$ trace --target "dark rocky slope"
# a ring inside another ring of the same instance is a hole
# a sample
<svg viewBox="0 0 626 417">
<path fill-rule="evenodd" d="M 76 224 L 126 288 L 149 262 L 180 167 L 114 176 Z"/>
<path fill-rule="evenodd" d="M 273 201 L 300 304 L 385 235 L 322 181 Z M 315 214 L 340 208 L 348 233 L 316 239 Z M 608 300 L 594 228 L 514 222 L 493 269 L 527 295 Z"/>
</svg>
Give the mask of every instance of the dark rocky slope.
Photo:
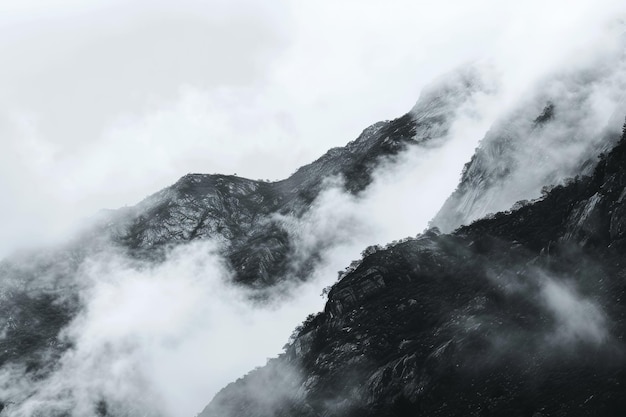
<svg viewBox="0 0 626 417">
<path fill-rule="evenodd" d="M 590 176 L 576 178 L 549 191 L 540 201 L 478 221 L 451 234 L 440 234 L 434 229 L 413 240 L 368 254 L 353 272 L 348 273 L 332 288 L 324 311 L 303 323 L 282 355 L 222 390 L 199 416 L 204 417 L 329 416 L 621 416 L 626 415 L 626 354 L 624 342 L 626 327 L 626 139 L 626 133 L 607 157 L 603 157 Z"/>
</svg>

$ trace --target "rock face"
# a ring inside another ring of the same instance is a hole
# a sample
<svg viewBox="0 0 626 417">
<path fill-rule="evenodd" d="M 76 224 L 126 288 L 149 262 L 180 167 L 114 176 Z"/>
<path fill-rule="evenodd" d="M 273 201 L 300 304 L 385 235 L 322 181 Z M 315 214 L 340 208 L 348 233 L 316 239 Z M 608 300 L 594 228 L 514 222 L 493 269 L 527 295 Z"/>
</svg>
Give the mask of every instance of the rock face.
<svg viewBox="0 0 626 417">
<path fill-rule="evenodd" d="M 275 182 L 261 182 L 233 176 L 194 174 L 187 175 L 172 186 L 148 198 L 136 206 L 114 214 L 108 231 L 117 243 L 141 255 L 147 252 L 157 252 L 164 246 L 197 239 L 218 239 L 224 247 L 223 252 L 236 273 L 235 280 L 251 285 L 262 286 L 271 285 L 287 273 L 290 244 L 290 230 L 276 215 L 302 216 L 322 190 L 326 179 L 338 176 L 345 178 L 345 189 L 355 194 L 369 186 L 372 172 L 383 158 L 392 157 L 410 145 L 428 140 L 432 124 L 441 124 L 440 118 L 452 117 L 451 114 L 439 114 L 425 121 L 422 129 L 410 113 L 394 121 L 378 123 L 369 127 L 354 141 L 343 148 L 332 149 L 312 164 L 302 167 L 286 180 Z M 446 134 L 444 128 L 439 134 Z"/>
<path fill-rule="evenodd" d="M 173 185 L 147 198 L 135 206 L 105 213 L 99 224 L 64 246 L 52 249 L 22 253 L 0 262 L 0 367 L 21 366 L 35 378 L 42 378 L 53 368 L 60 354 L 70 346 L 60 335 L 61 330 L 70 323 L 80 309 L 79 290 L 82 283 L 76 279 L 86 259 L 107 249 L 123 252 L 141 260 L 159 262 L 171 246 L 194 240 L 211 239 L 221 242 L 221 253 L 232 268 L 235 281 L 253 288 L 265 289 L 288 276 L 306 280 L 306 270 L 290 271 L 289 256 L 292 249 L 289 227 L 279 220 L 278 215 L 300 217 L 305 214 L 330 177 L 342 176 L 346 191 L 357 194 L 370 184 L 373 172 L 380 163 L 392 159 L 407 147 L 444 139 L 459 109 L 485 87 L 475 70 L 467 70 L 442 80 L 427 89 L 410 112 L 396 120 L 380 122 L 369 127 L 355 140 L 343 147 L 332 149 L 316 161 L 299 169 L 286 180 L 275 182 L 256 181 L 234 176 L 194 174 L 186 175 Z M 0 398 L 0 411 L 3 407 L 4 398 Z M 308 253 L 312 260 L 316 253 Z"/>
<path fill-rule="evenodd" d="M 548 80 L 535 92 L 524 99 L 488 131 L 471 160 L 465 165 L 459 187 L 448 199 L 431 224 L 444 232 L 449 232 L 462 225 L 466 225 L 488 214 L 510 209 L 516 202 L 540 197 L 543 186 L 556 185 L 573 176 L 591 174 L 599 154 L 612 148 L 619 138 L 623 115 L 626 111 L 626 103 L 618 88 L 612 96 L 612 113 L 593 105 L 599 93 L 623 78 L 626 57 L 622 56 L 602 70 L 573 70 Z"/>
<path fill-rule="evenodd" d="M 440 234 L 436 229 L 390 248 L 371 251 L 354 270 L 345 275 L 330 291 L 325 311 L 305 321 L 283 354 L 222 390 L 199 416 L 204 417 L 329 416 L 621 416 L 626 415 L 626 296 L 626 137 L 625 133 L 615 148 L 597 164 L 591 174 L 552 188 L 541 200 L 476 222 L 451 234 Z"/>
<path fill-rule="evenodd" d="M 326 180 L 335 177 L 343 178 L 345 190 L 355 195 L 369 186 L 374 171 L 380 163 L 394 157 L 408 146 L 443 141 L 460 109 L 477 93 L 482 92 L 487 88 L 477 70 L 470 68 L 449 75 L 427 88 L 411 111 L 398 119 L 376 123 L 364 130 L 358 138 L 341 148 L 333 148 L 316 161 L 299 169 L 287 179 L 276 182 L 255 181 L 234 176 L 191 174 L 182 178 L 174 185 L 151 196 L 136 206 L 112 214 L 106 231 L 121 245 L 141 253 L 178 242 L 210 238 L 220 240 L 224 246 L 224 254 L 232 264 L 236 280 L 251 285 L 267 286 L 284 276 L 287 271 L 290 252 L 290 231 L 275 215 L 303 216 L 322 190 Z M 303 275 L 305 271 L 292 271 L 296 275 Z"/>
</svg>

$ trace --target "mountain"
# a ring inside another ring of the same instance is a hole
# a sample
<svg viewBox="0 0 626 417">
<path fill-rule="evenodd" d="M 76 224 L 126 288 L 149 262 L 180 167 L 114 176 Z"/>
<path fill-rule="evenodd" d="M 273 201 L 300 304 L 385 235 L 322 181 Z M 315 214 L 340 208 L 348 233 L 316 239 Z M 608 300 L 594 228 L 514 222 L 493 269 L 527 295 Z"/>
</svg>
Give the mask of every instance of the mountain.
<svg viewBox="0 0 626 417">
<path fill-rule="evenodd" d="M 310 316 L 296 332 L 283 354 L 223 389 L 204 410 L 199 417 L 261 416 L 505 416 L 621 416 L 626 414 L 626 383 L 624 339 L 626 331 L 626 264 L 623 256 L 626 244 L 626 125 L 620 141 L 597 165 L 589 176 L 582 176 L 550 189 L 541 199 L 472 223 L 446 235 L 433 228 L 415 239 L 370 252 L 330 290 L 324 312 Z"/>
<path fill-rule="evenodd" d="M 593 171 L 598 155 L 611 149 L 619 139 L 622 119 L 626 111 L 626 102 L 621 89 L 613 89 L 622 75 L 621 68 L 626 60 L 622 55 L 618 62 L 612 62 L 605 69 L 575 68 L 541 80 L 537 88 L 519 99 L 517 104 L 495 123 L 482 140 L 471 160 L 466 164 L 458 187 L 445 203 L 430 224 L 445 232 L 449 232 L 491 213 L 507 210 L 517 202 L 540 197 L 543 186 L 557 185 L 576 175 L 588 175 Z M 598 96 L 611 89 L 614 103 L 606 108 L 597 104 Z"/>
<path fill-rule="evenodd" d="M 220 253 L 226 260 L 235 282 L 250 288 L 262 290 L 284 280 L 305 280 L 318 253 L 306 253 L 303 264 L 296 265 L 289 260 L 293 250 L 291 225 L 282 221 L 284 217 L 302 218 L 330 179 L 341 176 L 346 191 L 356 195 L 367 188 L 377 167 L 392 160 L 409 146 L 438 145 L 444 141 L 457 113 L 473 96 L 486 88 L 479 72 L 472 69 L 465 69 L 443 78 L 424 90 L 413 110 L 398 119 L 376 123 L 364 130 L 358 138 L 341 148 L 333 148 L 316 161 L 299 169 L 286 180 L 275 182 L 255 181 L 235 176 L 195 174 L 186 175 L 173 185 L 150 196 L 135 206 L 101 213 L 96 224 L 62 246 L 21 252 L 0 262 L 0 370 L 20 369 L 35 380 L 41 380 L 54 371 L 63 354 L 74 347 L 62 331 L 82 312 L 84 289 L 89 285 L 82 276 L 93 258 L 104 256 L 111 252 L 124 254 L 141 262 L 156 264 L 163 261 L 172 247 L 195 240 L 213 240 L 220 243 Z M 0 410 L 17 400 L 11 397 L 0 397 Z M 0 377 L 0 384 L 11 384 Z"/>
<path fill-rule="evenodd" d="M 599 162 L 598 155 L 613 148 L 620 138 L 621 109 L 610 118 L 604 113 L 614 102 L 595 105 L 615 71 L 575 71 L 547 80 L 539 91 L 521 98 L 488 132 L 463 172 L 460 185 L 432 222 L 433 228 L 417 237 L 364 249 L 363 259 L 349 266 L 329 292 L 325 311 L 311 316 L 294 333 L 283 354 L 219 392 L 201 416 L 283 416 L 502 415 L 568 415 L 599 409 L 610 415 L 623 410 L 619 394 L 621 354 L 621 294 L 619 254 L 624 227 L 619 159 L 623 141 Z M 23 252 L 0 262 L 0 415 L 14 416 L 22 400 L 2 393 L 16 368 L 34 382 L 45 380 L 72 355 L 75 341 L 64 332 L 84 313 L 90 283 L 83 280 L 93 261 L 118 253 L 140 269 L 164 263 L 174 248 L 195 241 L 215 241 L 235 285 L 249 290 L 254 302 L 282 298 L 281 283 L 306 281 L 315 270 L 322 251 L 339 245 L 330 237 L 320 246 L 297 247 L 297 237 L 319 198 L 335 178 L 350 196 L 363 196 L 376 177 L 409 149 L 435 149 L 461 133 L 452 129 L 459 120 L 472 115 L 476 98 L 493 90 L 477 69 L 468 68 L 446 76 L 423 91 L 412 111 L 397 119 L 376 123 L 344 147 L 333 149 L 281 182 L 264 182 L 226 175 L 190 174 L 134 206 L 101 213 L 97 223 L 63 246 Z M 117 408 L 95 392 L 97 415 L 133 415 L 147 410 Z M 43 414 L 63 416 L 71 412 L 65 405 Z"/>
<path fill-rule="evenodd" d="M 396 120 L 379 122 L 365 129 L 357 139 L 340 148 L 333 148 L 316 161 L 300 168 L 287 179 L 275 182 L 256 181 L 234 176 L 195 174 L 186 175 L 175 184 L 151 196 L 136 206 L 113 213 L 106 230 L 118 244 L 140 253 L 182 241 L 211 238 L 219 240 L 224 246 L 223 252 L 235 272 L 235 280 L 249 285 L 264 286 L 272 284 L 288 275 L 303 276 L 308 267 L 290 270 L 291 232 L 278 215 L 301 218 L 332 177 L 341 177 L 346 191 L 356 195 L 366 189 L 371 182 L 373 173 L 381 163 L 387 162 L 412 145 L 442 145 L 459 111 L 472 97 L 488 88 L 479 71 L 470 67 L 448 75 L 426 88 L 411 111 Z M 313 262 L 317 254 L 312 253 L 308 255 Z"/>
</svg>

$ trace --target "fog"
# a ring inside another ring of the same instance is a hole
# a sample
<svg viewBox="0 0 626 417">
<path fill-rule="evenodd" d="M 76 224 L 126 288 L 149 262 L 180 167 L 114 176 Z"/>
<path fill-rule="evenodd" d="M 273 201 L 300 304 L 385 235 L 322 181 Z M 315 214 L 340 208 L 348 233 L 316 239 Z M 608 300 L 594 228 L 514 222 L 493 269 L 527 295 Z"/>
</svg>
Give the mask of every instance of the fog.
<svg viewBox="0 0 626 417">
<path fill-rule="evenodd" d="M 0 399 L 13 402 L 1 413 L 12 416 L 52 415 L 70 412 L 75 416 L 94 415 L 105 402 L 108 410 L 120 415 L 190 416 L 200 411 L 220 388 L 277 354 L 297 324 L 324 306 L 320 293 L 368 244 L 382 244 L 421 232 L 456 186 L 462 169 L 493 122 L 516 104 L 519 96 L 547 74 L 615 50 L 622 28 L 617 19 L 624 6 L 617 1 L 537 2 L 509 5 L 494 1 L 436 3 L 400 1 L 392 4 L 370 1 L 300 3 L 285 1 L 263 6 L 250 1 L 200 3 L 188 0 L 175 7 L 165 2 L 59 2 L 54 6 L 33 1 L 4 4 L 0 47 L 9 64 L 0 71 L 0 84 L 7 94 L 0 102 L 0 131 L 4 152 L 0 154 L 0 192 L 9 203 L 0 208 L 0 257 L 16 248 L 65 240 L 80 219 L 102 208 L 132 204 L 188 172 L 237 174 L 257 178 L 282 178 L 334 146 L 344 145 L 372 122 L 399 116 L 411 108 L 424 84 L 450 69 L 476 62 L 496 86 L 489 94 L 479 94 L 462 108 L 444 141 L 414 148 L 379 167 L 369 188 L 357 197 L 341 191 L 341 178 L 332 179 L 304 218 L 280 217 L 294 239 L 297 263 L 322 246 L 321 256 L 307 284 L 285 285 L 280 303 L 254 303 L 248 290 L 229 284 L 231 274 L 210 240 L 174 248 L 163 263 L 149 264 L 106 250 L 85 259 L 73 278 L 79 285 L 81 311 L 61 335 L 73 345 L 47 373 L 34 375 L 16 363 L 0 370 Z M 557 282 L 543 292 L 568 337 L 602 338 L 602 315 Z M 586 311 L 582 329 L 568 320 L 572 312 Z"/>
<path fill-rule="evenodd" d="M 189 416 L 199 412 L 219 389 L 279 353 L 293 330 L 307 315 L 323 309 L 322 289 L 336 281 L 337 272 L 356 259 L 367 245 L 386 242 L 422 231 L 448 194 L 454 189 L 463 162 L 470 157 L 476 142 L 468 139 L 485 130 L 485 120 L 476 116 L 476 108 L 492 98 L 489 94 L 480 94 L 461 108 L 448 136 L 435 145 L 413 147 L 397 160 L 382 164 L 375 173 L 373 184 L 359 197 L 344 192 L 339 178 L 330 181 L 304 218 L 278 217 L 292 234 L 295 251 L 291 263 L 304 262 L 321 249 L 320 258 L 306 283 L 291 279 L 271 290 L 282 294 L 269 303 L 252 301 L 255 292 L 231 284 L 231 273 L 220 256 L 217 244 L 205 241 L 174 247 L 163 263 L 153 264 L 129 258 L 113 250 L 103 250 L 83 260 L 74 279 L 80 286 L 81 312 L 63 332 L 63 338 L 74 346 L 64 353 L 56 368 L 47 377 L 35 376 L 19 366 L 5 366 L 0 375 L 0 398 L 16 403 L 6 409 L 9 416 L 52 415 L 70 412 L 77 416 L 93 414 L 105 403 L 108 411 L 121 415 L 133 415 L 139 412 L 157 416 Z M 441 191 L 437 194 L 428 194 L 433 187 Z M 439 176 L 428 175 L 441 169 Z"/>
<path fill-rule="evenodd" d="M 319 310 L 322 301 L 319 295 L 322 283 L 316 282 L 298 286 L 298 297 L 290 297 L 279 305 L 258 305 L 251 302 L 245 290 L 229 285 L 229 273 L 217 254 L 215 243 L 204 241 L 181 246 L 172 250 L 165 262 L 155 265 L 129 259 L 119 254 L 107 252 L 85 260 L 76 278 L 83 286 L 81 293 L 83 304 L 82 312 L 63 333 L 63 339 L 72 342 L 75 347 L 65 352 L 51 374 L 44 378 L 27 372 L 20 366 L 5 367 L 0 374 L 0 398 L 16 403 L 5 411 L 11 416 L 60 415 L 65 412 L 75 416 L 94 415 L 102 402 L 116 415 L 192 416 L 198 412 L 219 389 L 279 352 L 291 332 L 309 312 Z"/>
<path fill-rule="evenodd" d="M 556 323 L 556 327 L 551 339 L 551 343 L 570 344 L 582 341 L 597 345 L 607 341 L 609 334 L 606 317 L 600 306 L 591 299 L 581 296 L 572 283 L 551 279 L 546 279 L 542 286 L 541 295 L 546 307 L 553 313 Z"/>
<path fill-rule="evenodd" d="M 547 75 L 519 97 L 518 102 L 502 113 L 481 142 L 475 157 L 464 171 L 461 186 L 446 203 L 433 223 L 444 231 L 450 231 L 463 224 L 467 224 L 490 213 L 507 210 L 517 201 L 539 198 L 544 187 L 558 184 L 571 177 L 590 174 L 600 153 L 609 151 L 620 137 L 626 111 L 626 71 L 625 38 L 619 39 L 614 47 L 604 50 L 593 57 Z"/>
<path fill-rule="evenodd" d="M 551 360 L 575 357 L 582 352 L 589 352 L 588 348 L 609 353 L 615 362 L 622 356 L 623 348 L 612 333 L 612 321 L 603 303 L 606 295 L 601 285 L 602 277 L 598 275 L 598 271 L 589 266 L 578 267 L 575 272 L 565 274 L 552 271 L 538 266 L 530 264 L 512 267 L 493 275 L 488 272 L 487 277 L 505 296 L 513 305 L 521 300 L 526 310 L 522 310 L 522 315 L 510 315 L 503 318 L 506 325 L 491 329 L 489 336 L 494 357 L 512 355 L 529 366 L 541 358 L 549 363 Z M 529 324 L 520 324 L 517 320 L 530 316 L 534 317 L 530 330 L 525 327 Z M 493 324 L 473 316 L 469 319 L 470 325 L 478 322 L 488 327 Z M 520 340 L 525 340 L 525 346 L 521 350 L 518 344 Z"/>
<path fill-rule="evenodd" d="M 148 2 L 143 0 L 90 2 L 25 0 L 3 2 L 0 6 L 0 51 L 4 58 L 0 76 L 0 135 L 4 151 L 0 156 L 0 192 L 8 203 L 0 211 L 0 225 L 5 237 L 0 244 L 0 256 L 32 242 L 63 240 L 77 222 L 99 210 L 131 204 L 189 172 L 237 174 L 253 178 L 281 179 L 333 146 L 344 145 L 372 122 L 397 117 L 411 108 L 424 84 L 452 68 L 476 60 L 491 60 L 502 77 L 502 108 L 544 73 L 610 47 L 620 24 L 623 2 L 582 0 L 510 4 L 489 0 L 468 3 L 458 0 L 442 2 L 401 0 L 391 3 L 378 1 L 318 2 L 314 4 L 286 1 L 262 4 L 248 0 L 199 2 L 194 0 Z"/>
<path fill-rule="evenodd" d="M 338 247 L 348 248 L 354 259 L 360 258 L 360 252 L 368 245 L 383 244 L 420 233 L 428 226 L 428 222 L 437 212 L 445 199 L 456 187 L 462 166 L 471 157 L 478 142 L 476 138 L 481 137 L 489 126 L 490 114 L 496 109 L 495 94 L 479 92 L 460 108 L 448 134 L 439 140 L 411 147 L 397 157 L 381 163 L 374 172 L 372 184 L 362 193 L 355 195 L 343 191 L 342 178 L 333 178 L 327 181 L 325 189 L 315 201 L 310 211 L 301 218 L 279 217 L 295 235 L 296 249 L 304 256 L 322 247 L 328 256 L 341 257 L 337 267 L 343 269 L 351 260 Z"/>
</svg>

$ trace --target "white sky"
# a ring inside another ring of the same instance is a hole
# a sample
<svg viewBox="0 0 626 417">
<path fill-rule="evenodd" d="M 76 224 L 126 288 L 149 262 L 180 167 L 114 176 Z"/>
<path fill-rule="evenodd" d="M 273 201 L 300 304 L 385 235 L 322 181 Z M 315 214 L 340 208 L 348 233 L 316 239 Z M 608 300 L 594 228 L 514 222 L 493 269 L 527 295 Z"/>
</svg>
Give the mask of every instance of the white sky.
<svg viewBox="0 0 626 417">
<path fill-rule="evenodd" d="M 375 121 L 401 116 L 413 106 L 423 85 L 455 67 L 476 60 L 491 60 L 502 73 L 504 87 L 520 91 L 537 76 L 595 45 L 603 46 L 607 31 L 618 24 L 623 1 L 601 0 L 508 1 L 488 0 L 409 1 L 347 0 L 296 1 L 210 0 L 150 1 L 0 0 L 0 145 L 0 194 L 4 203 L 0 208 L 0 256 L 20 245 L 46 241 L 99 209 L 133 204 L 189 172 L 222 173 L 258 178 L 281 179 L 334 146 L 342 146 Z"/>
</svg>

